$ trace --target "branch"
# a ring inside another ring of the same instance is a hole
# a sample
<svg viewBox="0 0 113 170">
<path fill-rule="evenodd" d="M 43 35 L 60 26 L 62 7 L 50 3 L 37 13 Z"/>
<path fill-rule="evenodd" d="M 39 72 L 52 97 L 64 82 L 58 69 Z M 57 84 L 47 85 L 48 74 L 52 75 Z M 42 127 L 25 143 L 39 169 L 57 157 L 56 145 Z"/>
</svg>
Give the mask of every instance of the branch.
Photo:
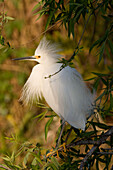
<svg viewBox="0 0 113 170">
<path fill-rule="evenodd" d="M 68 145 L 67 144 L 67 148 L 73 147 L 79 145 L 84 145 L 88 144 L 93 145 L 97 145 L 98 141 L 88 140 L 82 140 L 84 139 L 80 140 L 76 142 L 72 143 Z"/>
<path fill-rule="evenodd" d="M 96 152 L 96 154 L 103 155 L 113 155 L 113 152 Z"/>
<path fill-rule="evenodd" d="M 84 159 L 82 161 L 80 166 L 80 170 L 83 170 L 83 168 L 88 159 L 100 145 L 106 142 L 106 140 L 109 136 L 113 134 L 113 125 L 107 132 L 100 136 L 100 140 L 98 140 L 96 145 L 94 145 L 91 149 L 86 155 Z"/>
</svg>

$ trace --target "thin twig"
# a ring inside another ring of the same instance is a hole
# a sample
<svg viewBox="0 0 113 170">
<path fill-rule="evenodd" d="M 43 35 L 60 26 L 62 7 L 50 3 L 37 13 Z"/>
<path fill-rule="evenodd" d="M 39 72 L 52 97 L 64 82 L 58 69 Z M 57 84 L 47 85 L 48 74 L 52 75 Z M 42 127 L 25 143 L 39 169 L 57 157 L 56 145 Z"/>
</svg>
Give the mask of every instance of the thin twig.
<svg viewBox="0 0 113 170">
<path fill-rule="evenodd" d="M 67 144 L 67 148 L 73 147 L 79 145 L 87 145 L 85 144 L 92 145 L 97 145 L 98 141 L 88 140 L 82 140 L 84 139 L 77 141 L 68 145 Z"/>
<path fill-rule="evenodd" d="M 52 74 L 46 77 L 44 77 L 45 79 L 50 78 L 55 75 L 59 73 L 59 72 L 66 66 L 62 65 L 59 70 Z"/>
<path fill-rule="evenodd" d="M 96 154 L 103 155 L 113 155 L 113 152 L 96 152 Z"/>
<path fill-rule="evenodd" d="M 105 149 L 101 148 L 104 150 L 113 150 L 113 148 L 103 148 Z"/>
</svg>

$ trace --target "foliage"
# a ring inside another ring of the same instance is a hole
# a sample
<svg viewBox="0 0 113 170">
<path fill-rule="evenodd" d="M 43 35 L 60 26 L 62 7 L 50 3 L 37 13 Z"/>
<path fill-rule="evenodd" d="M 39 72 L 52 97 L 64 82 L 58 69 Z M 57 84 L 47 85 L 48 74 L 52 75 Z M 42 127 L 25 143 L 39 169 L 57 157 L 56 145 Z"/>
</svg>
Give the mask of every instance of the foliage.
<svg viewBox="0 0 113 170">
<path fill-rule="evenodd" d="M 9 48 L 10 48 L 10 43 L 5 41 L 5 39 L 3 35 L 4 25 L 8 23 L 9 21 L 13 21 L 15 19 L 12 17 L 8 16 L 6 12 L 4 12 L 4 1 L 3 2 L 3 11 L 1 12 L 0 13 L 0 46 L 1 44 L 0 49 L 5 47 L 5 50 Z"/>
<path fill-rule="evenodd" d="M 6 139 L 17 144 L 17 148 L 9 155 L 5 155 L 3 158 L 5 164 L 0 165 L 4 169 L 25 169 L 23 168 L 30 169 L 59 169 L 89 169 L 92 167 L 97 167 L 94 169 L 99 169 L 102 164 L 103 169 L 110 169 L 113 165 L 112 166 L 113 154 L 113 126 L 110 126 L 105 123 L 99 122 L 98 118 L 98 114 L 101 115 L 104 120 L 108 117 L 112 118 L 113 114 L 113 70 L 112 66 L 113 62 L 112 60 L 113 52 L 113 13 L 112 15 L 113 1 L 111 0 L 105 0 L 101 1 L 97 0 L 71 0 L 67 1 L 61 0 L 57 1 L 53 0 L 41 0 L 32 10 L 37 12 L 34 14 L 38 16 L 37 20 L 43 16 L 47 16 L 47 21 L 45 27 L 46 32 L 51 26 L 58 24 L 63 27 L 64 27 L 67 33 L 68 37 L 75 39 L 76 37 L 76 28 L 83 24 L 81 36 L 76 44 L 73 54 L 68 60 L 64 59 L 63 58 L 61 62 L 63 63 L 62 68 L 58 71 L 60 71 L 66 66 L 72 63 L 72 60 L 80 54 L 80 52 L 84 50 L 80 45 L 85 36 L 85 31 L 89 29 L 88 26 L 92 26 L 93 36 L 88 35 L 88 48 L 90 56 L 93 55 L 95 56 L 95 61 L 97 65 L 99 71 L 92 71 L 93 76 L 87 80 L 93 82 L 93 86 L 96 91 L 98 95 L 95 101 L 95 109 L 96 113 L 91 120 L 89 120 L 86 126 L 86 131 L 77 130 L 68 126 L 66 128 L 62 136 L 61 144 L 66 143 L 66 146 L 61 146 L 55 150 L 54 146 L 52 151 L 46 150 L 38 143 L 35 145 L 28 142 L 22 143 L 17 139 L 13 136 Z M 34 117 L 40 121 L 45 118 L 49 121 L 47 121 L 45 127 L 45 139 L 47 139 L 48 132 L 53 120 L 56 115 L 51 109 L 44 105 L 38 104 L 39 108 L 44 109 L 39 115 Z M 0 14 L 0 23 L 1 25 L 0 30 L 1 42 L 0 40 L 1 47 L 6 49 L 10 48 L 10 43 L 4 38 L 2 30 L 4 29 L 4 24 L 13 19 L 4 12 Z M 16 161 L 20 155 L 24 155 L 23 162 L 17 165 Z M 96 32 L 96 25 L 101 28 L 100 34 L 97 36 L 95 36 Z M 15 22 L 18 26 L 18 31 L 20 31 L 22 27 L 22 21 L 19 26 L 20 20 Z M 10 29 L 12 32 L 13 28 L 9 23 Z M 103 68 L 106 68 L 104 72 Z M 101 29 L 106 28 L 103 30 Z"/>
</svg>

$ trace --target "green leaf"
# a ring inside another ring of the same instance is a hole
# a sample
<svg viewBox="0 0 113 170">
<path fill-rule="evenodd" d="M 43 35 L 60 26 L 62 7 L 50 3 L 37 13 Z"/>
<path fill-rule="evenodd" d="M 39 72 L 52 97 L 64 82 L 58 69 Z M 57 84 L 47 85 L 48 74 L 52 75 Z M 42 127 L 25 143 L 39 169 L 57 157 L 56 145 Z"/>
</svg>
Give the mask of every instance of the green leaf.
<svg viewBox="0 0 113 170">
<path fill-rule="evenodd" d="M 45 126 L 45 140 L 47 140 L 47 135 L 49 127 L 53 120 L 53 117 L 51 117 L 48 121 Z"/>
<path fill-rule="evenodd" d="M 111 59 L 111 55 L 108 49 L 109 48 L 104 49 L 106 50 L 106 53 L 109 59 Z"/>
<path fill-rule="evenodd" d="M 9 16 L 6 16 L 5 19 L 10 20 L 14 20 L 14 18 Z"/>
<path fill-rule="evenodd" d="M 93 43 L 94 44 L 90 47 L 89 52 L 91 52 L 93 48 L 99 44 L 102 40 L 102 38 L 99 39 Z"/>
<path fill-rule="evenodd" d="M 81 8 L 78 12 L 77 10 L 76 16 L 75 14 L 74 21 L 72 22 L 78 21 L 79 17 L 80 19 L 80 15 L 81 15 L 84 8 Z"/>
<path fill-rule="evenodd" d="M 55 11 L 51 11 L 46 23 L 45 29 L 46 31 L 48 27 L 51 22 L 52 18 L 54 15 Z"/>
<path fill-rule="evenodd" d="M 35 15 L 44 13 L 45 15 L 45 13 L 47 9 L 48 8 L 43 8 L 45 9 L 42 9 L 34 14 Z"/>
<path fill-rule="evenodd" d="M 74 39 L 74 24 L 75 24 L 72 20 L 71 27 L 71 32 Z"/>
<path fill-rule="evenodd" d="M 96 79 L 98 77 L 91 77 L 93 78 L 86 79 L 83 81 L 88 81 Z"/>
<path fill-rule="evenodd" d="M 43 165 L 42 161 L 38 155 L 32 152 L 31 153 L 41 165 Z"/>
<path fill-rule="evenodd" d="M 99 58 L 98 65 L 102 59 L 105 47 L 105 41 L 99 50 L 99 53 L 97 55 L 99 54 Z"/>
<path fill-rule="evenodd" d="M 39 3 L 38 1 L 38 5 L 37 3 L 33 8 L 32 11 L 34 11 L 42 5 L 44 3 L 41 1 Z"/>
<path fill-rule="evenodd" d="M 93 43 L 93 44 L 90 48 L 89 52 L 91 52 L 94 47 L 98 45 L 98 47 L 101 46 L 102 42 L 105 46 L 105 42 L 108 36 L 109 32 L 109 30 L 106 30 L 106 31 L 103 37 L 102 37 Z M 103 48 L 103 47 L 102 46 L 102 48 Z"/>
<path fill-rule="evenodd" d="M 96 131 L 89 131 L 91 132 L 85 132 L 84 134 L 80 134 L 84 137 L 88 137 L 96 133 L 94 132 Z"/>
<path fill-rule="evenodd" d="M 107 86 L 108 86 L 108 82 L 103 78 L 101 77 L 102 82 Z"/>
<path fill-rule="evenodd" d="M 36 166 L 37 164 L 37 162 L 36 157 L 35 157 L 32 162 L 31 165 L 32 165 Z"/>
<path fill-rule="evenodd" d="M 0 40 L 0 44 L 4 46 L 5 46 L 4 42 L 5 40 L 3 36 L 1 34 Z"/>
<path fill-rule="evenodd" d="M 56 117 L 58 115 L 55 114 L 53 115 L 46 115 L 45 118 Z"/>
<path fill-rule="evenodd" d="M 100 73 L 92 72 L 92 74 L 97 75 L 99 77 L 104 76 L 108 76 L 110 74 L 106 74 Z"/>
<path fill-rule="evenodd" d="M 110 94 L 110 111 L 113 107 L 113 97 L 111 93 Z"/>
<path fill-rule="evenodd" d="M 113 71 L 113 67 L 112 69 L 109 65 L 108 68 L 112 73 Z"/>
<path fill-rule="evenodd" d="M 28 152 L 24 158 L 24 161 L 23 161 L 25 165 L 27 164 L 29 156 L 30 156 L 30 152 Z"/>
<path fill-rule="evenodd" d="M 113 45 L 112 40 L 111 42 L 108 38 L 108 42 L 112 55 L 113 53 Z"/>
<path fill-rule="evenodd" d="M 56 158 L 55 157 L 51 157 L 51 160 L 52 162 L 58 170 L 59 170 L 60 166 L 60 165 Z"/>
<path fill-rule="evenodd" d="M 95 101 L 95 102 L 99 100 L 99 99 L 103 99 L 101 98 L 106 94 L 105 90 Z"/>
<path fill-rule="evenodd" d="M 53 163 L 49 163 L 45 164 L 43 169 L 44 169 L 47 170 L 45 169 L 50 170 L 58 170 L 56 167 Z"/>
<path fill-rule="evenodd" d="M 47 110 L 38 115 L 32 118 L 34 119 L 39 118 L 39 117 L 41 118 L 37 121 L 41 121 L 45 116 L 45 115 L 48 111 Z"/>
<path fill-rule="evenodd" d="M 45 13 L 43 11 L 36 20 L 36 21 L 40 19 Z"/>
<path fill-rule="evenodd" d="M 106 130 L 110 128 L 111 127 L 106 125 L 106 124 L 94 122 L 88 121 L 89 123 L 93 125 L 94 123 L 94 125 L 100 127 L 98 128 L 105 129 Z"/>
<path fill-rule="evenodd" d="M 97 89 L 99 84 L 100 78 L 97 78 L 95 82 L 94 83 L 93 87 L 96 91 Z"/>
</svg>

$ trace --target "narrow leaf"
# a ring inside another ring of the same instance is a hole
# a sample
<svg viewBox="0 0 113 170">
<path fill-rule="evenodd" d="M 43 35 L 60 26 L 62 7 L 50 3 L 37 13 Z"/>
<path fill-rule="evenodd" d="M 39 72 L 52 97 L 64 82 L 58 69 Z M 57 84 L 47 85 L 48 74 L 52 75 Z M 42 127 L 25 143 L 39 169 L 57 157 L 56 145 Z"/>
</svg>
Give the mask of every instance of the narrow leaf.
<svg viewBox="0 0 113 170">
<path fill-rule="evenodd" d="M 39 3 L 38 1 L 38 4 L 33 7 L 32 11 L 35 11 L 37 9 L 43 4 L 41 0 Z"/>
<path fill-rule="evenodd" d="M 50 12 L 50 14 L 46 23 L 45 29 L 46 31 L 51 21 L 54 14 L 54 11 Z"/>
<path fill-rule="evenodd" d="M 90 48 L 89 52 L 91 52 L 94 47 L 100 43 L 102 39 L 101 38 L 99 39 L 93 43 L 93 44 Z"/>
<path fill-rule="evenodd" d="M 113 53 L 113 45 L 112 40 L 111 42 L 108 38 L 108 42 L 112 55 Z"/>
<path fill-rule="evenodd" d="M 100 73 L 92 72 L 92 74 L 97 75 L 99 77 L 104 76 L 108 76 L 110 74 L 106 74 Z"/>
<path fill-rule="evenodd" d="M 45 140 L 47 140 L 47 136 L 49 127 L 53 120 L 53 117 L 51 117 L 48 121 L 45 126 Z"/>
<path fill-rule="evenodd" d="M 105 41 L 99 50 L 99 58 L 98 65 L 102 59 L 105 47 Z"/>
<path fill-rule="evenodd" d="M 110 94 L 110 111 L 113 107 L 113 97 L 111 93 Z"/>
<path fill-rule="evenodd" d="M 101 77 L 102 82 L 107 86 L 108 86 L 108 82 L 103 78 Z"/>
<path fill-rule="evenodd" d="M 60 168 L 60 164 L 59 163 L 55 157 L 52 157 L 51 160 L 58 170 Z"/>
<path fill-rule="evenodd" d="M 106 93 L 105 91 L 94 101 L 97 101 L 103 97 Z"/>
<path fill-rule="evenodd" d="M 9 16 L 6 16 L 5 19 L 10 20 L 14 20 L 14 18 Z"/>
<path fill-rule="evenodd" d="M 42 161 L 37 154 L 33 153 L 32 151 L 31 153 L 40 164 L 43 165 Z"/>
<path fill-rule="evenodd" d="M 94 125 L 100 127 L 98 128 L 105 129 L 106 130 L 110 128 L 111 127 L 106 125 L 106 124 L 94 122 L 88 121 L 89 123 L 93 125 L 94 123 Z"/>
<path fill-rule="evenodd" d="M 32 118 L 35 119 L 41 117 L 39 120 L 40 121 L 45 115 L 48 111 L 47 110 L 34 117 Z"/>
</svg>

